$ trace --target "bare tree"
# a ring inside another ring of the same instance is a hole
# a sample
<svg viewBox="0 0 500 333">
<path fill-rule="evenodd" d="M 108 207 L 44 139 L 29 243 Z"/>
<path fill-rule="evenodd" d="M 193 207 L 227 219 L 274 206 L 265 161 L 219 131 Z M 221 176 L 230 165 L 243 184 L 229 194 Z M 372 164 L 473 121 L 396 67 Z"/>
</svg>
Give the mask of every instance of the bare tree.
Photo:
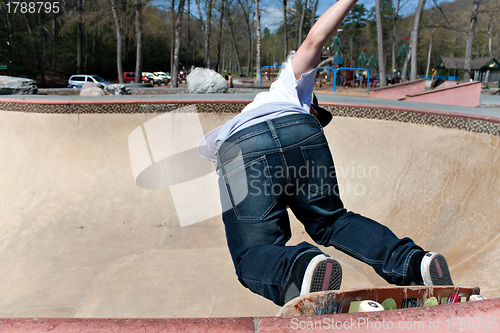
<svg viewBox="0 0 500 333">
<path fill-rule="evenodd" d="M 234 22 L 232 18 L 231 7 L 230 3 L 226 8 L 227 12 L 226 15 L 229 25 L 231 36 L 231 41 L 236 54 L 235 58 L 236 58 L 237 65 L 239 73 L 240 73 L 241 75 L 242 71 L 241 65 L 238 45 L 236 42 L 235 33 Z"/>
<path fill-rule="evenodd" d="M 288 45 L 288 31 L 287 12 L 287 0 L 283 0 L 283 7 L 284 27 L 284 58 L 286 59 L 288 55 L 289 46 Z"/>
<path fill-rule="evenodd" d="M 255 13 L 256 35 L 256 77 L 257 81 L 260 81 L 260 77 L 261 73 L 260 74 L 261 66 L 261 51 L 262 47 L 261 42 L 261 27 L 260 16 L 261 16 L 259 4 L 260 0 L 254 0 L 255 4 Z"/>
<path fill-rule="evenodd" d="M 500 4 L 497 0 L 492 0 L 486 4 L 488 7 L 486 26 L 486 30 L 488 35 L 488 55 L 493 58 L 493 37 L 495 25 L 497 21 L 500 14 Z M 489 82 L 490 71 L 488 69 L 485 81 Z"/>
<path fill-rule="evenodd" d="M 297 9 L 299 8 L 299 5 L 301 5 L 301 11 L 299 27 L 297 45 L 301 45 L 302 44 L 303 36 L 303 28 L 305 20 L 306 10 L 307 10 L 308 0 L 304 0 L 304 2 L 302 3 L 298 0 Z"/>
<path fill-rule="evenodd" d="M 220 3 L 221 8 L 219 8 L 219 14 L 220 12 L 219 21 L 219 30 L 218 34 L 217 47 L 216 62 L 215 71 L 219 72 L 220 68 L 221 47 L 224 28 L 224 23 L 225 5 L 227 0 L 221 0 Z"/>
<path fill-rule="evenodd" d="M 403 1 L 403 3 L 399 0 L 393 0 L 392 24 L 391 49 L 392 62 L 392 66 L 391 77 L 392 77 L 396 74 L 397 60 L 396 52 L 398 36 L 397 32 L 398 30 L 398 26 L 397 24 L 400 16 L 400 12 L 403 7 L 408 3 L 408 0 Z"/>
<path fill-rule="evenodd" d="M 119 81 L 120 83 L 124 83 L 123 70 L 122 58 L 123 58 L 122 54 L 123 50 L 123 40 L 121 27 L 120 23 L 120 19 L 118 13 L 117 4 L 116 0 L 109 0 L 111 8 L 112 14 L 115 30 L 115 35 L 117 42 L 117 55 L 116 53 L 117 61 L 117 69 Z"/>
<path fill-rule="evenodd" d="M 420 27 L 420 23 L 423 11 L 425 6 L 426 0 L 419 0 L 419 1 L 415 15 L 414 25 L 413 27 L 411 39 L 411 50 L 410 48 L 411 56 L 411 69 L 410 80 L 417 80 L 417 65 L 418 43 L 418 36 Z"/>
<path fill-rule="evenodd" d="M 84 29 L 83 16 L 83 10 L 84 0 L 79 0 L 78 7 L 79 17 L 79 21 L 77 27 L 77 56 L 76 60 L 77 70 L 76 68 L 77 74 L 82 74 L 83 72 L 82 68 L 83 50 L 83 34 Z"/>
<path fill-rule="evenodd" d="M 203 16 L 201 10 L 200 0 L 196 0 L 196 4 L 197 6 L 198 12 L 202 25 L 203 34 L 204 38 L 205 60 L 205 67 L 210 68 L 211 65 L 210 60 L 210 43 L 211 31 L 212 11 L 216 0 L 205 0 L 205 20 L 203 20 Z"/>
<path fill-rule="evenodd" d="M 135 78 L 135 82 L 141 82 L 142 74 L 142 65 L 143 61 L 142 54 L 142 41 L 143 37 L 142 26 L 143 25 L 142 18 L 142 13 L 144 5 L 146 0 L 135 0 L 135 20 L 136 42 L 136 64 L 135 71 L 136 73 Z"/>
<path fill-rule="evenodd" d="M 417 77 L 417 71 L 418 37 L 420 27 L 420 23 L 423 10 L 424 9 L 426 0 L 419 0 L 415 14 L 413 28 L 411 33 L 410 44 L 408 52 L 403 66 L 403 70 L 401 74 L 401 78 L 404 82 L 407 76 L 408 66 L 411 58 L 411 74 L 410 79 L 414 81 Z"/>
<path fill-rule="evenodd" d="M 464 72 L 464 81 L 467 82 L 471 80 L 471 74 L 470 72 L 471 68 L 472 46 L 474 38 L 475 31 L 477 23 L 477 18 L 480 0 L 473 0 L 473 7 L 469 27 L 469 31 L 467 40 L 465 57 Z"/>
<path fill-rule="evenodd" d="M 247 32 L 248 42 L 248 47 L 247 70 L 247 76 L 251 76 L 252 69 L 251 71 L 252 64 L 253 52 L 253 37 L 252 32 L 253 32 L 250 15 L 251 15 L 251 8 L 253 5 L 253 1 L 251 0 L 244 4 L 242 0 L 238 0 L 239 3 L 242 10 L 244 14 L 244 17 L 247 29 L 246 34 Z"/>
<path fill-rule="evenodd" d="M 377 36 L 378 55 L 379 61 L 378 60 L 379 66 L 379 74 L 380 86 L 384 87 L 387 85 L 386 76 L 386 63 L 384 45 L 383 38 L 383 27 L 381 11 L 381 7 L 380 0 L 375 0 L 376 14 Z"/>
<path fill-rule="evenodd" d="M 319 0 L 311 0 L 312 2 L 312 13 L 311 26 L 314 25 L 314 24 L 316 20 L 316 14 Z"/>
<path fill-rule="evenodd" d="M 175 17 L 174 45 L 173 60 L 172 75 L 171 73 L 172 78 L 171 83 L 172 87 L 178 87 L 179 60 L 180 45 L 181 39 L 181 35 L 182 21 L 184 10 L 185 0 L 180 0 L 179 2 L 177 11 Z"/>
<path fill-rule="evenodd" d="M 434 39 L 435 29 L 434 27 L 431 31 L 431 35 L 429 47 L 428 53 L 426 70 L 425 77 L 427 78 L 429 74 L 430 68 L 431 58 L 433 45 Z"/>
</svg>

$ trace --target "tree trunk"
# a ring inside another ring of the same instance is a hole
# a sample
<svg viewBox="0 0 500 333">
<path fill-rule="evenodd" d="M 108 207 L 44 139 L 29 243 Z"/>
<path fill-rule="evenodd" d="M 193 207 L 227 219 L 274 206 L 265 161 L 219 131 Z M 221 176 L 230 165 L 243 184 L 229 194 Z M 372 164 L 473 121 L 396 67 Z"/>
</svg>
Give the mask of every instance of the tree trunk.
<svg viewBox="0 0 500 333">
<path fill-rule="evenodd" d="M 174 65 L 174 58 L 175 38 L 175 26 L 177 14 L 175 8 L 175 0 L 171 0 L 171 9 L 170 7 L 171 13 L 172 26 L 171 33 L 170 56 L 170 70 L 173 71 Z M 173 73 L 171 76 L 171 85 L 173 81 Z"/>
<path fill-rule="evenodd" d="M 11 42 L 12 38 L 10 30 L 10 22 L 9 18 L 5 9 L 3 7 L 4 21 L 5 19 L 6 37 L 7 45 L 9 62 L 8 64 L 8 68 L 10 75 L 10 76 L 14 76 L 13 63 L 12 45 Z"/>
<path fill-rule="evenodd" d="M 77 28 L 77 47 L 76 70 L 77 74 L 82 74 L 83 72 L 82 66 L 83 50 L 83 28 L 84 30 L 83 23 L 83 6 L 84 0 L 79 0 L 78 8 L 79 16 L 79 20 Z"/>
<path fill-rule="evenodd" d="M 305 19 L 306 9 L 307 11 L 308 0 L 304 0 L 304 2 L 302 6 L 302 10 L 301 15 L 299 27 L 298 39 L 298 43 L 299 47 L 302 43 L 303 39 L 303 28 Z"/>
<path fill-rule="evenodd" d="M 255 2 L 255 12 L 256 34 L 256 78 L 257 82 L 260 82 L 261 76 L 261 47 L 262 49 L 261 40 L 261 29 L 260 14 L 261 16 L 259 4 L 260 0 L 254 0 Z"/>
<path fill-rule="evenodd" d="M 314 0 L 312 3 L 312 14 L 311 27 L 313 26 L 316 21 L 316 14 L 319 0 Z"/>
<path fill-rule="evenodd" d="M 228 19 L 231 36 L 232 43 L 236 54 L 235 56 L 239 73 L 241 74 L 242 72 L 241 64 L 240 60 L 239 51 L 236 41 L 234 30 L 234 23 L 232 19 L 232 16 L 230 12 L 228 12 L 227 15 L 227 19 Z M 232 71 L 231 68 L 230 71 Z"/>
<path fill-rule="evenodd" d="M 488 53 L 489 57 L 493 57 L 493 24 L 494 20 L 492 20 L 488 23 L 487 27 L 488 39 Z M 490 75 L 490 71 L 488 70 L 486 74 L 486 77 L 485 82 L 489 82 Z"/>
<path fill-rule="evenodd" d="M 248 9 L 244 4 L 243 4 L 241 0 L 237 0 L 245 16 L 245 20 L 247 28 L 248 46 L 247 70 L 246 76 L 251 76 L 251 71 L 252 73 L 251 67 L 252 63 L 253 47 L 253 42 L 252 31 L 251 22 L 249 18 L 249 14 L 251 10 L 250 6 Z"/>
<path fill-rule="evenodd" d="M 186 45 L 188 51 L 189 50 L 196 48 L 191 46 L 192 39 L 191 32 L 191 7 L 190 9 L 191 4 L 191 0 L 188 0 L 187 3 L 187 14 L 188 12 L 187 19 L 187 41 Z M 186 52 L 185 64 L 188 65 L 189 63 L 189 52 Z"/>
<path fill-rule="evenodd" d="M 207 6 L 205 12 L 206 17 L 204 21 L 202 16 L 200 4 L 200 0 L 196 0 L 196 3 L 200 19 L 202 22 L 202 27 L 204 42 L 205 60 L 204 58 L 206 68 L 210 68 L 211 65 L 210 60 L 210 43 L 211 29 L 212 11 L 215 0 L 207 0 L 206 3 Z"/>
<path fill-rule="evenodd" d="M 123 44 L 122 40 L 122 36 L 120 24 L 120 20 L 118 14 L 116 3 L 116 0 L 109 0 L 109 1 L 111 8 L 114 23 L 115 29 L 115 34 L 117 42 L 117 69 L 119 81 L 120 83 L 124 83 L 123 71 L 122 58 L 122 44 Z"/>
<path fill-rule="evenodd" d="M 430 68 L 431 59 L 432 51 L 434 36 L 435 29 L 434 27 L 431 31 L 431 37 L 428 54 L 427 60 L 427 64 L 425 78 L 427 79 L 429 74 Z"/>
<path fill-rule="evenodd" d="M 173 60 L 172 77 L 172 87 L 178 87 L 179 60 L 180 45 L 181 39 L 181 32 L 182 20 L 184 9 L 185 0 L 180 0 L 177 13 L 175 20 L 175 36 L 174 41 L 175 43 Z"/>
<path fill-rule="evenodd" d="M 41 83 L 44 88 L 46 86 L 45 73 L 43 55 L 37 41 L 36 37 L 33 32 L 30 21 L 28 16 L 31 15 L 28 13 L 23 15 L 27 26 L 28 33 L 33 43 L 34 51 L 36 55 L 38 61 L 41 79 Z"/>
<path fill-rule="evenodd" d="M 472 78 L 471 73 L 471 69 L 472 47 L 476 27 L 477 23 L 477 17 L 480 0 L 474 0 L 473 5 L 472 13 L 470 21 L 469 30 L 466 47 L 465 59 L 464 70 L 464 82 L 469 82 Z"/>
<path fill-rule="evenodd" d="M 405 59 L 401 75 L 401 81 L 406 81 L 407 77 L 408 68 L 409 62 L 411 58 L 412 54 L 411 50 L 412 48 L 412 44 L 410 40 L 410 45 Z"/>
<path fill-rule="evenodd" d="M 284 26 L 284 59 L 286 59 L 288 55 L 289 46 L 288 45 L 288 32 L 287 13 L 287 0 L 283 0 L 283 6 Z"/>
<path fill-rule="evenodd" d="M 219 73 L 220 67 L 221 47 L 222 41 L 222 37 L 224 28 L 223 23 L 224 25 L 224 21 L 225 5 L 226 1 L 224 0 L 222 1 L 221 2 L 221 6 L 219 22 L 219 30 L 217 46 L 217 51 L 216 66 L 215 71 Z"/>
<path fill-rule="evenodd" d="M 136 41 L 137 42 L 136 49 L 136 62 L 135 73 L 136 71 L 135 80 L 137 83 L 141 82 L 142 76 L 142 65 L 143 61 L 142 56 L 142 35 L 143 37 L 142 28 L 142 14 L 143 4 L 142 0 L 135 0 L 135 19 Z"/>
<path fill-rule="evenodd" d="M 401 7 L 400 2 L 400 0 L 398 0 L 396 6 L 396 8 L 394 8 L 392 22 L 392 28 L 391 45 L 392 43 L 391 49 L 392 63 L 391 74 L 391 78 L 394 79 L 397 71 L 397 58 L 396 54 L 397 34 L 397 23 L 399 16 L 399 12 Z"/>
<path fill-rule="evenodd" d="M 383 31 L 382 20 L 380 0 L 375 0 L 376 9 L 376 13 L 377 35 L 377 40 L 379 64 L 379 74 L 380 86 L 383 87 L 387 85 L 386 76 L 386 68 L 385 53 L 383 39 Z"/>
<path fill-rule="evenodd" d="M 418 37 L 420 26 L 421 17 L 425 6 L 426 0 L 419 0 L 419 1 L 415 15 L 414 26 L 412 31 L 411 42 L 411 47 L 409 51 L 411 54 L 411 69 L 410 80 L 417 80 L 417 69 L 418 41 Z"/>
</svg>

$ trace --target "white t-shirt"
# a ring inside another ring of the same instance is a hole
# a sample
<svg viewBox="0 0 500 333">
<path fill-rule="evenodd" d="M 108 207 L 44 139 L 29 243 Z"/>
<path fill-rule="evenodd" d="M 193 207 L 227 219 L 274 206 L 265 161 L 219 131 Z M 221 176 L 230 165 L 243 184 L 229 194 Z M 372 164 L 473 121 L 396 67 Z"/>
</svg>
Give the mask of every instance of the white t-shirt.
<svg viewBox="0 0 500 333">
<path fill-rule="evenodd" d="M 284 68 L 280 72 L 277 80 L 271 86 L 269 91 L 257 94 L 253 101 L 244 108 L 241 113 L 221 126 L 208 133 L 200 142 L 198 149 L 200 155 L 205 158 L 216 162 L 216 155 L 217 150 L 223 142 L 233 134 L 242 129 L 263 121 L 292 114 L 303 113 L 309 114 L 317 67 L 311 71 L 303 74 L 299 80 L 296 80 L 291 61 L 293 55 L 288 58 Z"/>
</svg>

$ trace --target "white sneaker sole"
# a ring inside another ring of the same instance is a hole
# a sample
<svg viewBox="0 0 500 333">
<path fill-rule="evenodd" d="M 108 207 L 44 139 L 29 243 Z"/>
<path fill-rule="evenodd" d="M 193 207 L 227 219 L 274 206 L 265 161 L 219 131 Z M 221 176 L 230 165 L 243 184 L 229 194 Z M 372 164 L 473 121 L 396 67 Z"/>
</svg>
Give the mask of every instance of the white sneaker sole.
<svg viewBox="0 0 500 333">
<path fill-rule="evenodd" d="M 447 263 L 444 257 L 440 254 L 432 252 L 428 252 L 423 258 L 421 264 L 421 269 L 424 285 L 430 286 L 435 285 L 453 285 L 451 277 Z"/>
<path fill-rule="evenodd" d="M 302 295 L 313 292 L 325 290 L 337 290 L 340 288 L 342 276 L 342 272 L 340 264 L 335 260 L 328 256 L 322 254 L 313 258 L 307 267 L 302 284 L 300 295 Z"/>
</svg>

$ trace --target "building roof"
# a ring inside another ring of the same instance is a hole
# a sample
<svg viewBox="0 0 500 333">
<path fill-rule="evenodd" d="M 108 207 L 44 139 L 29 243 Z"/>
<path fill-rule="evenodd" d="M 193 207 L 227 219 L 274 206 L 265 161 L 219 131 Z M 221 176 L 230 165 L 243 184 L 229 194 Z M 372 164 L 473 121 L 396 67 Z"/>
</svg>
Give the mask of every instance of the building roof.
<svg viewBox="0 0 500 333">
<path fill-rule="evenodd" d="M 471 70 L 500 70 L 500 63 L 493 57 L 482 57 L 476 58 L 471 60 Z M 441 57 L 436 67 L 437 69 L 458 70 L 464 70 L 465 58 L 447 57 Z"/>
</svg>

